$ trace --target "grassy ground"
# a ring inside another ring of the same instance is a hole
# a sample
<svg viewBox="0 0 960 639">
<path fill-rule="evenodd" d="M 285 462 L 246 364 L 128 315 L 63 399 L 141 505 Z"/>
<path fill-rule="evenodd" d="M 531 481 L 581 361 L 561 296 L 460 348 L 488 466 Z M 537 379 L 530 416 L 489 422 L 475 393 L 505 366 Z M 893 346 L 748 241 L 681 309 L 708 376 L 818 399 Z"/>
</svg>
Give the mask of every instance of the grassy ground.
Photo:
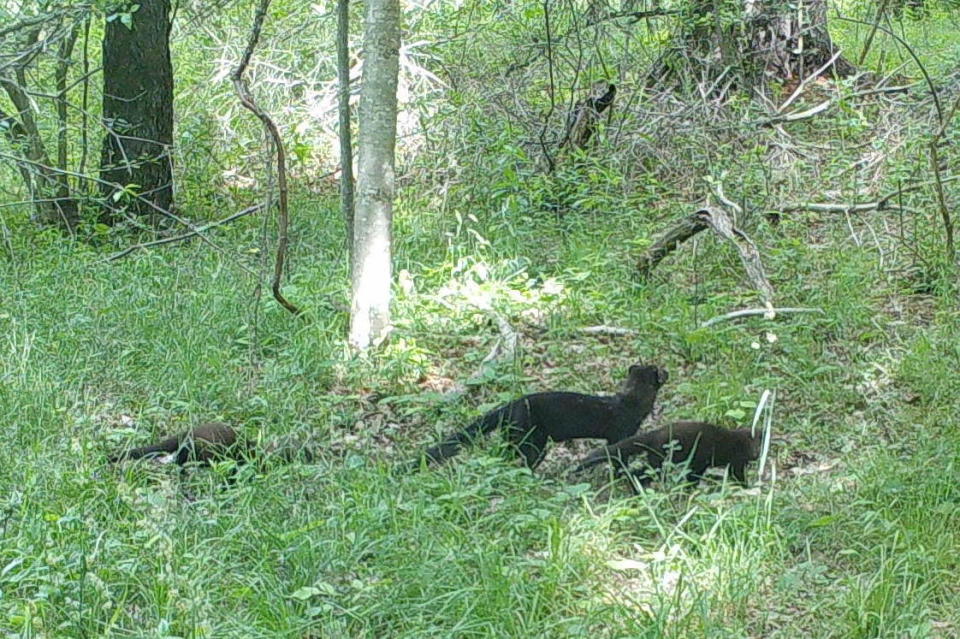
<svg viewBox="0 0 960 639">
<path fill-rule="evenodd" d="M 790 127 L 792 139 L 825 146 L 829 162 L 803 161 L 771 171 L 767 148 L 752 155 L 721 147 L 694 154 L 686 182 L 654 173 L 638 177 L 635 157 L 609 157 L 579 168 L 563 165 L 554 179 L 516 173 L 503 148 L 487 147 L 443 189 L 411 169 L 396 216 L 395 332 L 386 348 L 362 358 L 344 350 L 346 276 L 333 197 L 297 195 L 288 297 L 311 312 L 308 322 L 290 317 L 256 286 L 262 248 L 257 222 L 246 219 L 212 236 L 219 248 L 197 243 L 144 252 L 108 264 L 109 245 L 96 248 L 14 226 L 0 267 L 0 632 L 9 637 L 837 637 L 955 637 L 960 631 L 957 549 L 960 545 L 960 429 L 960 326 L 955 275 L 942 266 L 942 233 L 930 189 L 910 193 L 904 215 L 889 210 L 862 215 L 791 213 L 774 225 L 766 216 L 775 200 L 862 200 L 909 180 L 928 177 L 924 101 L 894 105 L 842 104 L 822 118 Z M 750 490 L 707 484 L 694 493 L 671 487 L 634 497 L 600 473 L 571 479 L 564 471 L 584 447 L 556 448 L 536 476 L 485 450 L 472 450 L 444 468 L 407 476 L 396 472 L 421 446 L 499 402 L 536 389 L 612 392 L 633 361 L 658 362 L 672 373 L 661 395 L 664 419 L 697 418 L 732 426 L 748 422 L 763 389 L 776 389 L 772 465 Z M 646 282 L 635 277 L 635 258 L 670 221 L 688 213 L 706 190 L 701 175 L 719 176 L 725 168 L 727 192 L 753 205 L 741 221 L 758 244 L 779 305 L 821 307 L 823 314 L 753 317 L 702 328 L 705 319 L 757 303 L 734 250 L 706 234 L 678 249 Z M 231 487 L 226 466 L 195 472 L 181 482 L 175 470 L 150 464 L 106 465 L 107 453 L 211 418 L 229 420 L 257 441 L 310 433 L 324 446 L 317 463 L 242 469 Z M 487 369 L 481 364 L 499 337 L 487 305 L 508 319 L 521 335 L 517 357 Z M 637 335 L 597 337 L 579 329 L 598 323 L 633 329 Z M 862 159 L 877 175 L 869 185 L 848 169 Z M 560 220 L 544 204 L 565 202 Z M 870 151 L 890 153 L 877 165 Z"/>
<path fill-rule="evenodd" d="M 300 322 L 254 294 L 253 280 L 237 267 L 256 230 L 236 228 L 216 238 L 229 254 L 199 244 L 140 254 L 106 265 L 100 252 L 55 241 L 16 244 L 3 273 L 0 478 L 5 486 L 0 567 L 2 625 L 11 636 L 581 636 L 948 637 L 959 629 L 956 551 L 960 538 L 960 436 L 956 430 L 958 334 L 954 294 L 904 295 L 899 280 L 878 268 L 873 246 L 851 244 L 846 227 L 824 224 L 817 232 L 824 244 L 809 243 L 809 226 L 787 224 L 765 235 L 770 270 L 783 303 L 820 306 L 824 316 L 783 316 L 773 323 L 757 318 L 700 330 L 698 321 L 750 300 L 729 250 L 706 238 L 645 284 L 632 280 L 629 238 L 648 238 L 657 224 L 625 212 L 599 220 L 570 219 L 561 233 L 550 215 L 521 221 L 510 239 L 473 244 L 485 223 L 500 229 L 497 217 L 477 223 L 476 233 L 429 216 L 399 245 L 409 284 L 397 292 L 398 329 L 390 348 L 366 360 L 349 358 L 340 346 L 345 319 L 316 303 L 313 322 Z M 464 422 L 483 407 L 526 390 L 549 388 L 610 392 L 635 360 L 658 361 L 674 374 L 663 394 L 665 418 L 696 417 L 733 425 L 746 420 L 762 388 L 779 390 L 774 429 L 787 439 L 774 450 L 775 470 L 758 489 L 671 490 L 628 499 L 623 488 L 568 483 L 559 451 L 540 478 L 477 452 L 439 471 L 397 477 L 392 465 L 413 455 L 419 444 Z M 112 469 L 103 460 L 107 451 L 212 417 L 231 420 L 263 440 L 308 430 L 325 443 L 319 463 L 242 472 L 237 486 L 223 489 L 223 469 L 195 473 L 181 487 L 174 472 L 142 463 Z M 333 232 L 303 229 L 291 296 L 299 302 L 337 298 L 344 285 Z M 521 356 L 451 398 L 443 392 L 471 377 L 496 337 L 496 328 L 465 299 L 487 295 L 525 330 Z M 605 322 L 640 329 L 639 337 L 589 337 L 576 327 Z M 413 258 L 419 252 L 449 256 L 435 263 Z M 299 202 L 303 212 L 324 202 Z"/>
</svg>

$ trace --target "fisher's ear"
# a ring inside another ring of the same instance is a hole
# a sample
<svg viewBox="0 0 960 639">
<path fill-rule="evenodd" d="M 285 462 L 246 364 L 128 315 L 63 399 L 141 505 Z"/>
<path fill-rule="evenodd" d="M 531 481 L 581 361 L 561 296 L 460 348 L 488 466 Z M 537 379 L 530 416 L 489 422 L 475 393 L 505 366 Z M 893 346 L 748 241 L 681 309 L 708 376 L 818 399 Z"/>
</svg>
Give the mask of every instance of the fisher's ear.
<svg viewBox="0 0 960 639">
<path fill-rule="evenodd" d="M 669 373 L 665 368 L 659 367 L 657 369 L 657 380 L 661 385 L 666 383 L 669 378 Z"/>
</svg>

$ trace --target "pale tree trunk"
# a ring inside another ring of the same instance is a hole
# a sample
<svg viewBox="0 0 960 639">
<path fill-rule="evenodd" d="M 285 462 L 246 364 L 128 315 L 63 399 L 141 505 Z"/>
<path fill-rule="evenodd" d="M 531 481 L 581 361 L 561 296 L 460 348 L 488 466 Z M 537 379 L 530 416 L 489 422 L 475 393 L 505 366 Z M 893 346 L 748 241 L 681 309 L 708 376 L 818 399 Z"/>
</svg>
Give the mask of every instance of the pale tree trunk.
<svg viewBox="0 0 960 639">
<path fill-rule="evenodd" d="M 385 337 L 390 328 L 391 246 L 391 223 L 394 192 L 394 152 L 396 133 L 400 32 L 399 26 L 400 10 L 399 0 L 368 0 L 366 4 L 362 82 L 359 112 L 357 195 L 354 226 L 350 344 L 358 349 L 365 349 Z"/>
</svg>

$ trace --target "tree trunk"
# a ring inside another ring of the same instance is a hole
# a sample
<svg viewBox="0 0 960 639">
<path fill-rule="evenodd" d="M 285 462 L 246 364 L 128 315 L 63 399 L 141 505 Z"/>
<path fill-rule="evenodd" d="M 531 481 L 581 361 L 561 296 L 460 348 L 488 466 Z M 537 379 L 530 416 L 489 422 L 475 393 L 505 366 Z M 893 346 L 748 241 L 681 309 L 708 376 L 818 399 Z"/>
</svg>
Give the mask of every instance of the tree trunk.
<svg viewBox="0 0 960 639">
<path fill-rule="evenodd" d="M 362 82 L 359 112 L 358 173 L 353 251 L 351 321 L 349 341 L 356 348 L 365 349 L 385 337 L 390 327 L 391 245 L 391 223 L 394 192 L 394 152 L 396 133 L 400 32 L 399 28 L 400 12 L 399 0 L 368 0 L 366 4 Z"/>
<path fill-rule="evenodd" d="M 33 105 L 24 89 L 26 81 L 24 73 L 19 72 L 17 81 L 0 76 L 0 84 L 7 93 L 18 112 L 16 117 L 0 109 L 0 128 L 4 131 L 12 149 L 22 158 L 17 163 L 35 210 L 34 221 L 43 226 L 56 226 L 71 232 L 75 228 L 78 218 L 78 203 L 70 195 L 65 175 L 56 171 L 52 166 L 46 151 L 38 128 Z"/>
<path fill-rule="evenodd" d="M 173 205 L 172 162 L 170 151 L 173 139 L 173 74 L 169 47 L 170 23 L 169 18 L 170 0 L 143 0 L 130 19 L 114 19 L 107 22 L 103 42 L 103 120 L 107 133 L 102 146 L 100 176 L 107 184 L 101 184 L 101 194 L 105 200 L 105 209 L 100 220 L 109 225 L 121 219 L 114 194 L 130 184 L 139 196 L 128 203 L 127 212 L 135 216 L 143 216 L 152 221 L 158 220 L 160 211 L 170 211 Z"/>
<path fill-rule="evenodd" d="M 338 108 L 339 122 L 339 138 L 341 173 L 340 184 L 341 208 L 346 227 L 346 245 L 350 258 L 350 268 L 352 273 L 352 258 L 354 235 L 353 153 L 352 148 L 350 94 L 349 24 L 349 0 L 337 0 L 337 14 L 338 18 L 337 33 Z"/>
<path fill-rule="evenodd" d="M 652 80 L 691 78 L 713 84 L 715 93 L 734 82 L 744 89 L 773 79 L 787 81 L 804 79 L 815 73 L 847 76 L 855 71 L 855 67 L 839 55 L 831 62 L 837 52 L 827 28 L 827 0 L 740 0 L 742 7 L 739 20 L 731 21 L 725 10 L 728 0 L 698 0 L 682 18 L 683 29 L 674 38 L 674 45 L 661 59 L 654 71 Z"/>
</svg>

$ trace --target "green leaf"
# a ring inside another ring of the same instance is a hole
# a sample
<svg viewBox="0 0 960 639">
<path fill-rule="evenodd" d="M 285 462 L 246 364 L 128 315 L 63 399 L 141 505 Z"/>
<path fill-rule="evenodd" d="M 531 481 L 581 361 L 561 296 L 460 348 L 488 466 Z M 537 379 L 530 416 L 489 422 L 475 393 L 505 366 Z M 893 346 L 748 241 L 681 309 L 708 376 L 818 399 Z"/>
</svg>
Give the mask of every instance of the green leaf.
<svg viewBox="0 0 960 639">
<path fill-rule="evenodd" d="M 300 588 L 291 594 L 291 597 L 303 601 L 307 600 L 316 595 L 321 594 L 321 590 L 313 586 L 305 586 Z"/>
<path fill-rule="evenodd" d="M 814 528 L 825 527 L 830 525 L 834 523 L 837 519 L 837 515 L 825 515 L 814 520 L 808 524 L 808 528 Z"/>
<path fill-rule="evenodd" d="M 735 420 L 741 420 L 745 418 L 746 412 L 742 409 L 738 408 L 734 408 L 729 410 L 724 413 L 725 416 Z"/>
</svg>

